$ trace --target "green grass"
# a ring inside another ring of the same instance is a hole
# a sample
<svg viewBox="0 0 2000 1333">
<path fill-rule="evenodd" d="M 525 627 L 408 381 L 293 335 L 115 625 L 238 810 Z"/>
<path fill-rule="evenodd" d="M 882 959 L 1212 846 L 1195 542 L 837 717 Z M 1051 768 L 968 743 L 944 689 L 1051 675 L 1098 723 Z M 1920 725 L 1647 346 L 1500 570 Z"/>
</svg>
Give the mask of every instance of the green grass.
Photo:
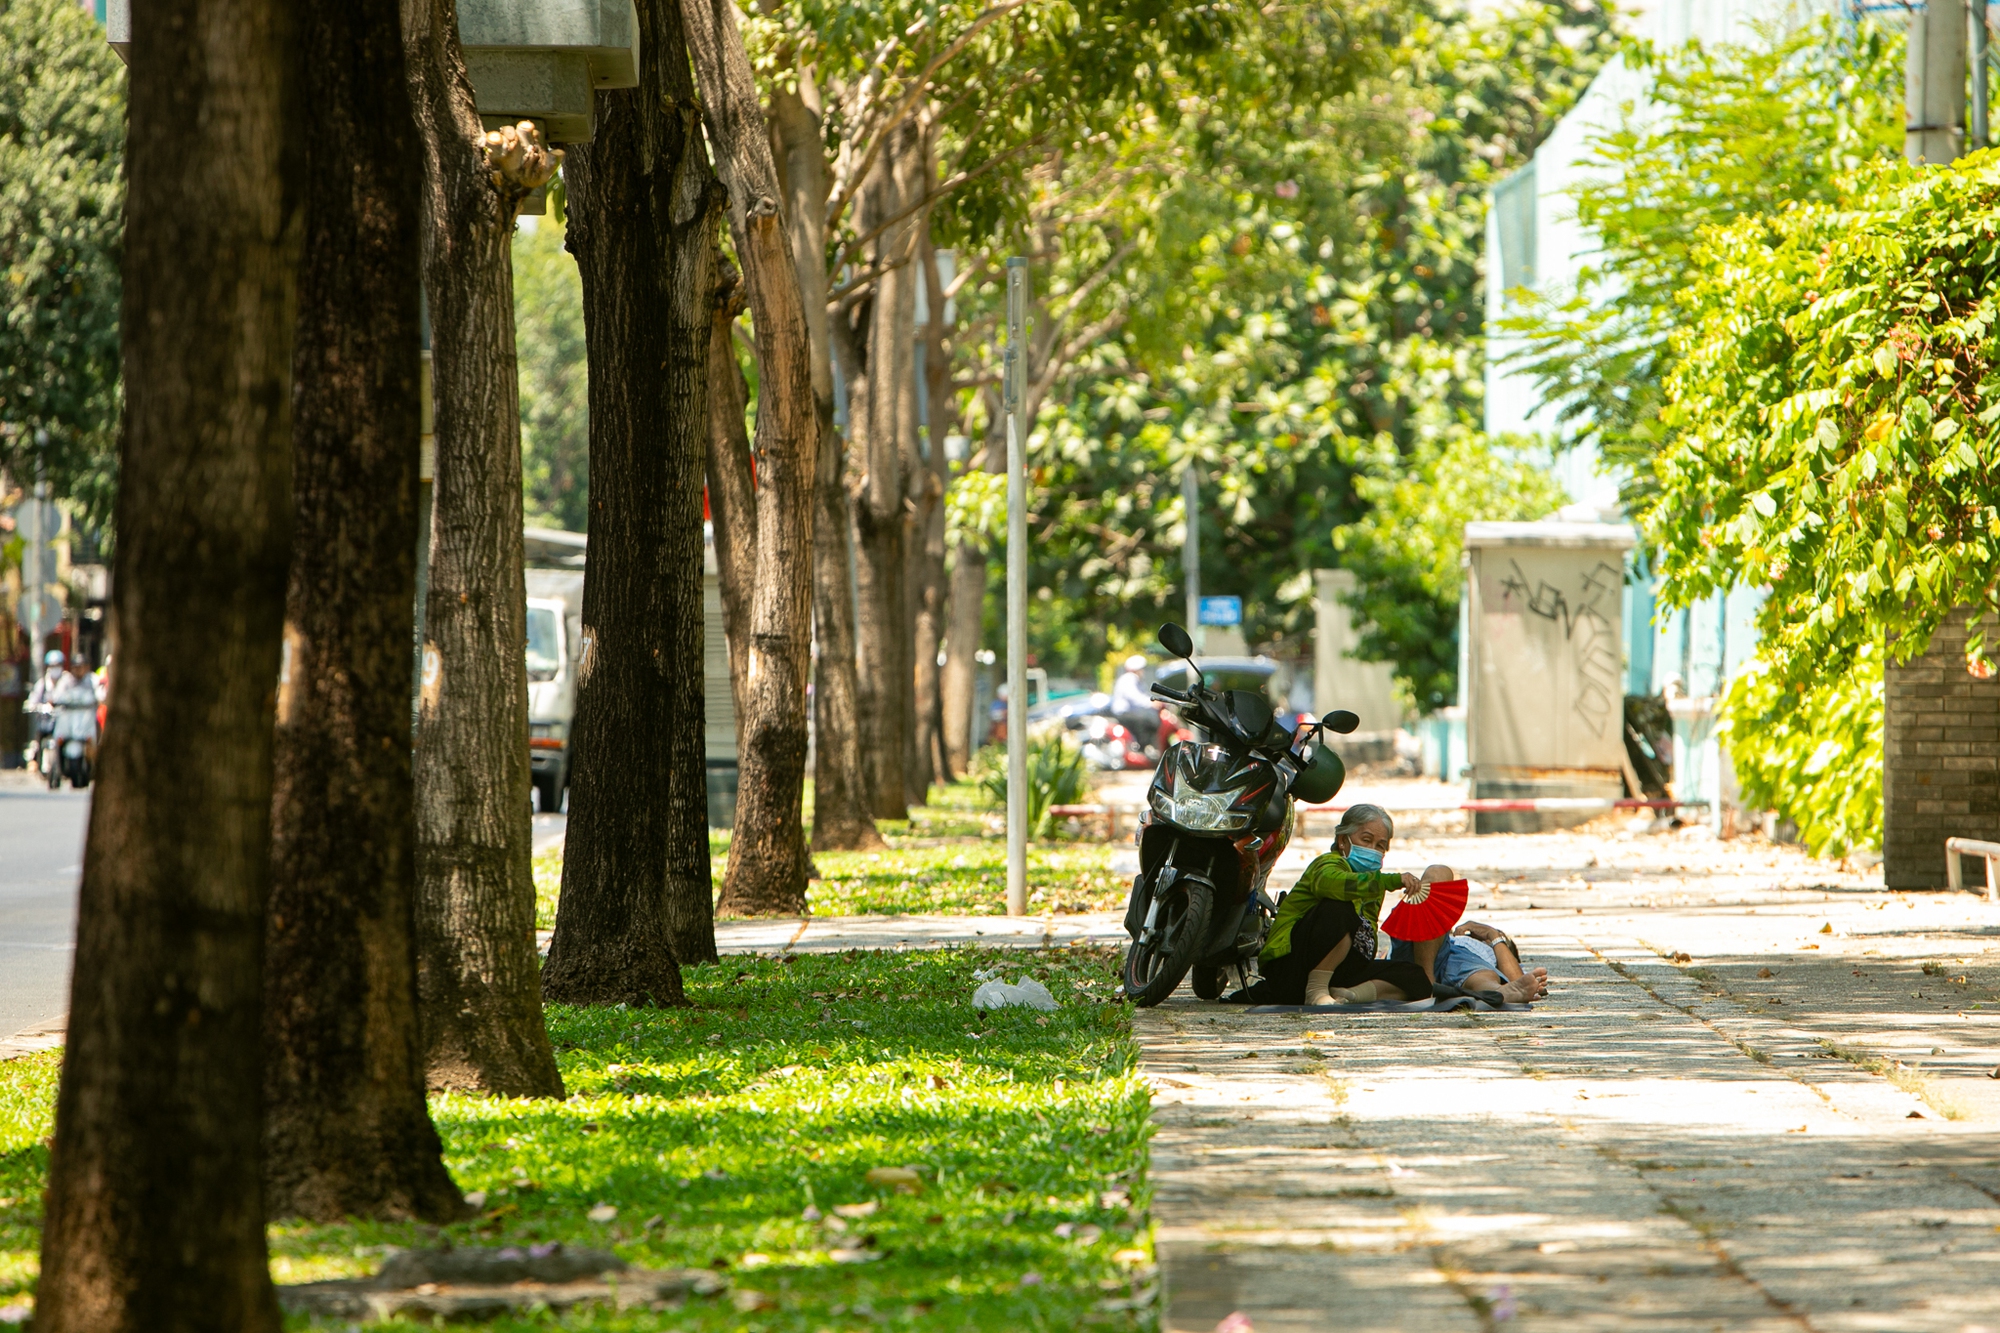
<svg viewBox="0 0 2000 1333">
<path fill-rule="evenodd" d="M 853 915 L 887 913 L 998 914 L 1005 910 L 1006 852 L 1004 839 L 967 839 L 920 847 L 893 847 L 886 853 L 819 853 L 814 860 L 821 877 L 808 887 L 808 904 L 817 915 Z M 1110 910 L 1124 907 L 1128 885 L 1111 871 L 1111 848 L 1104 844 L 1041 843 L 1030 845 L 1028 861 L 1030 913 Z"/>
<path fill-rule="evenodd" d="M 972 950 L 727 960 L 686 974 L 695 1008 L 673 1011 L 551 1009 L 550 1024 L 571 1096 L 565 1103 L 441 1096 L 432 1107 L 460 1186 L 488 1193 L 482 1218 L 442 1229 L 455 1244 L 607 1243 L 634 1265 L 726 1267 L 732 1287 L 765 1293 L 776 1308 L 743 1314 L 727 1295 L 671 1314 L 536 1316 L 491 1324 L 497 1329 L 858 1331 L 884 1321 L 931 1331 L 1152 1327 L 1145 1174 L 1148 1092 L 1136 1076 L 1128 1010 L 1115 1002 L 1114 952 L 1073 949 L 1011 954 Z M 0 1305 L 31 1287 L 57 1057 L 36 1056 L 0 1065 L 0 1199 Z M 272 1227 L 273 1275 L 287 1282 L 370 1272 L 382 1247 L 418 1243 L 425 1229 L 406 1224 Z M 1040 976 L 1062 1003 L 1055 1014 L 970 1009 L 975 967 Z M 924 1187 L 910 1196 L 868 1186 L 863 1176 L 876 1166 L 917 1167 Z M 838 1234 L 806 1212 L 868 1202 L 878 1210 Z M 880 1256 L 868 1262 L 836 1262 L 835 1247 Z M 585 1216 L 601 1203 L 619 1210 L 606 1225 Z"/>
<path fill-rule="evenodd" d="M 813 915 L 922 914 L 1001 914 L 1005 896 L 1005 841 L 997 815 L 982 809 L 983 792 L 968 782 L 932 789 L 930 806 L 913 808 L 908 821 L 877 821 L 890 850 L 880 853 L 819 852 L 813 860 L 820 877 L 808 885 L 808 908 Z M 1029 846 L 1029 913 L 1119 910 L 1125 905 L 1130 883 L 1111 872 L 1111 845 L 1092 842 L 1042 841 Z M 562 853 L 558 846 L 534 858 L 538 930 L 553 929 L 561 881 Z M 709 831 L 712 877 L 719 895 L 731 836 L 727 830 Z"/>
</svg>

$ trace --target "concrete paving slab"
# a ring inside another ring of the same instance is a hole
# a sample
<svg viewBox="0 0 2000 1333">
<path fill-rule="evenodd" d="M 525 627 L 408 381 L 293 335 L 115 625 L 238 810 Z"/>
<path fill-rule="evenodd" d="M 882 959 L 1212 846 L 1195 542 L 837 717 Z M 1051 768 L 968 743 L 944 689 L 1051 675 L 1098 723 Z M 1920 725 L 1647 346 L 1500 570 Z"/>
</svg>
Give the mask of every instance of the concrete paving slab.
<svg viewBox="0 0 2000 1333">
<path fill-rule="evenodd" d="M 1400 840 L 1390 868 L 1445 862 L 1475 878 L 1473 915 L 1505 928 L 1552 977 L 1552 998 L 1525 1015 L 1252 1015 L 1180 996 L 1136 1019 L 1145 1070 L 1156 1086 L 1153 1180 L 1170 1331 L 1206 1333 L 1237 1309 L 1257 1328 L 1793 1329 L 1982 1333 L 2000 1319 L 2000 1096 L 1965 1098 L 2000 1054 L 2000 912 L 1968 895 L 1889 895 L 1870 874 L 1763 844 L 1565 835 Z"/>
</svg>

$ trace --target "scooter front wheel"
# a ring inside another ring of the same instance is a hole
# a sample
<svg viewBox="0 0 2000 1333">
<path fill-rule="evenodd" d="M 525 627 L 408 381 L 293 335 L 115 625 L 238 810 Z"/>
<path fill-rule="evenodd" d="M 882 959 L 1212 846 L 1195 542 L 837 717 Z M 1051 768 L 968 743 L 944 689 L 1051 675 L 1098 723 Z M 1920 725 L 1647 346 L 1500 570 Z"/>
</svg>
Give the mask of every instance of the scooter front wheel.
<svg viewBox="0 0 2000 1333">
<path fill-rule="evenodd" d="M 1128 950 L 1123 971 L 1126 996 L 1143 1008 L 1157 1005 L 1172 995 L 1187 974 L 1206 934 L 1213 905 L 1213 887 L 1192 877 L 1181 882 L 1186 887 L 1163 903 L 1150 942 L 1135 941 Z"/>
</svg>

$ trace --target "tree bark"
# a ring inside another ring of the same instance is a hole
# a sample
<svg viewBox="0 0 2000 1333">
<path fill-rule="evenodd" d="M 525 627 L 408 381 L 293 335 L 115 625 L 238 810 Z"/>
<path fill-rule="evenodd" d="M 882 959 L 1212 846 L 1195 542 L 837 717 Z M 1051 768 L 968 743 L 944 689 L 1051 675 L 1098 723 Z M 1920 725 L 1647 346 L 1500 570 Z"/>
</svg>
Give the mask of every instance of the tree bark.
<svg viewBox="0 0 2000 1333">
<path fill-rule="evenodd" d="M 707 837 L 704 717 L 702 475 L 709 424 L 709 339 L 714 250 L 722 198 L 706 156 L 679 12 L 672 0 L 640 0 L 641 82 L 637 89 L 601 95 L 594 142 L 571 149 L 566 178 L 570 202 L 568 245 L 579 263 L 590 363 L 591 524 L 583 610 L 587 651 L 580 672 L 574 733 L 578 767 L 573 782 L 560 903 L 543 986 L 551 997 L 570 1003 L 685 1004 L 679 965 L 715 959 Z"/>
<path fill-rule="evenodd" d="M 705 475 L 731 681 L 734 716 L 741 720 L 748 706 L 745 680 L 749 654 L 750 614 L 756 579 L 756 515 L 751 444 L 746 424 L 748 389 L 735 348 L 734 323 L 745 307 L 744 285 L 734 265 L 716 248 L 707 348 L 709 401 Z"/>
<path fill-rule="evenodd" d="M 952 331 L 946 319 L 947 302 L 926 213 L 921 216 L 918 238 L 919 280 L 924 286 L 928 319 L 922 332 L 927 416 L 924 424 L 927 447 L 917 499 L 919 544 L 916 566 L 914 693 L 918 759 L 925 785 L 950 782 L 956 774 L 945 741 L 940 654 L 946 645 L 949 582 L 946 567 L 946 495 L 950 477 L 944 442 L 956 425 L 958 414 L 952 375 Z M 924 161 L 927 176 L 935 171 L 927 154 Z"/>
<path fill-rule="evenodd" d="M 988 557 L 983 538 L 965 533 L 951 552 L 948 635 L 941 687 L 943 718 L 942 729 L 948 753 L 961 773 L 967 770 L 983 739 L 983 719 L 972 718 L 977 686 L 977 654 L 982 645 L 988 573 Z M 966 466 L 992 472 L 1004 472 L 1004 453 L 992 438 Z"/>
<path fill-rule="evenodd" d="M 269 871 L 273 718 L 290 539 L 291 368 L 301 196 L 293 9 L 269 0 L 156 0 L 133 11 L 122 331 L 125 400 L 113 613 L 119 627 L 118 686 L 90 816 L 80 893 L 71 1003 L 45 1209 L 35 1327 L 48 1333 L 260 1333 L 280 1326 L 267 1264 L 262 1166 L 262 956 Z"/>
<path fill-rule="evenodd" d="M 286 643 L 278 697 L 265 988 L 265 1201 L 271 1217 L 453 1220 L 465 1211 L 427 1110 L 416 992 L 409 632 L 415 585 L 420 344 L 417 161 L 395 0 L 350 0 L 301 10 L 301 65 L 307 106 L 305 241 L 299 271 L 299 323 L 294 358 L 293 498 L 296 527 L 286 609 Z"/>
<path fill-rule="evenodd" d="M 744 681 L 745 708 L 738 718 L 739 786 L 736 821 L 718 910 L 738 914 L 799 913 L 805 910 L 807 859 L 801 807 L 809 729 L 806 712 L 812 584 L 814 483 L 819 434 L 806 314 L 780 207 L 782 194 L 764 115 L 731 0 L 681 0 L 691 53 L 723 182 L 730 196 L 730 224 L 753 323 L 759 374 L 756 420 L 756 570 Z"/>
<path fill-rule="evenodd" d="M 428 1077 L 431 1087 L 527 1096 L 562 1096 L 563 1088 L 543 1019 L 534 929 L 527 718 L 521 468 L 510 246 L 515 203 L 497 189 L 481 148 L 482 132 L 460 50 L 455 0 L 403 0 L 406 61 L 423 166 L 423 271 L 432 331 L 436 467 L 423 672 L 415 761 L 419 996 Z"/>
<path fill-rule="evenodd" d="M 850 424 L 865 471 L 856 503 L 859 668 L 862 756 L 870 809 L 875 818 L 907 819 L 914 748 L 914 659 L 907 558 L 912 516 L 906 459 L 913 456 L 916 413 L 913 361 L 915 268 L 913 219 L 888 224 L 911 200 L 921 130 L 908 123 L 896 130 L 861 194 L 857 224 L 865 231 L 884 227 L 873 247 L 875 262 L 885 266 L 870 297 L 857 305 L 853 336 L 841 340 L 855 358 L 849 361 Z"/>
<path fill-rule="evenodd" d="M 824 223 L 828 189 L 816 91 L 810 68 L 800 71 L 799 90 L 774 89 L 771 100 L 771 127 L 784 174 L 786 226 L 806 317 L 819 444 L 815 467 L 812 590 L 815 641 L 813 850 L 875 850 L 886 846 L 866 809 L 859 743 L 853 588 L 849 558 L 852 517 L 846 473 L 846 449 L 833 423 L 833 384 L 826 298 Z"/>
</svg>

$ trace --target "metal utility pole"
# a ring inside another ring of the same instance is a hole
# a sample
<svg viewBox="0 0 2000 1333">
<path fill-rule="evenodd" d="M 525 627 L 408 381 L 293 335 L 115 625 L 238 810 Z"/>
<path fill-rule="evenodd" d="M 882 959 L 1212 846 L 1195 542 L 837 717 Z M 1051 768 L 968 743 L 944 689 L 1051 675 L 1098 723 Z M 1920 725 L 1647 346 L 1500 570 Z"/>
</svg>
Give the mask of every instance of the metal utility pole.
<svg viewBox="0 0 2000 1333">
<path fill-rule="evenodd" d="M 1987 0 L 1970 0 L 1968 8 L 1970 35 L 1971 92 L 1970 149 L 1985 148 L 1989 142 L 1989 85 Z"/>
<path fill-rule="evenodd" d="M 1028 291 L 1027 259 L 1016 257 L 1006 261 L 1007 331 L 1003 394 L 1007 440 L 1007 668 L 1008 690 L 1007 733 L 1007 913 L 1015 917 L 1027 914 L 1026 857 L 1027 772 L 1026 768 L 1027 688 L 1027 567 L 1025 438 L 1020 416 L 1023 405 L 1026 363 L 1024 328 Z"/>
<path fill-rule="evenodd" d="M 1194 462 L 1190 460 L 1184 467 L 1182 481 L 1185 530 L 1182 558 L 1185 587 L 1186 625 L 1198 649 L 1202 646 L 1203 633 L 1200 623 L 1199 503 L 1198 478 Z"/>
<path fill-rule="evenodd" d="M 1912 164 L 1953 162 L 1964 150 L 1967 23 L 1965 0 L 1927 0 L 1922 9 L 1911 13 L 1907 34 L 1905 159 Z"/>
</svg>

